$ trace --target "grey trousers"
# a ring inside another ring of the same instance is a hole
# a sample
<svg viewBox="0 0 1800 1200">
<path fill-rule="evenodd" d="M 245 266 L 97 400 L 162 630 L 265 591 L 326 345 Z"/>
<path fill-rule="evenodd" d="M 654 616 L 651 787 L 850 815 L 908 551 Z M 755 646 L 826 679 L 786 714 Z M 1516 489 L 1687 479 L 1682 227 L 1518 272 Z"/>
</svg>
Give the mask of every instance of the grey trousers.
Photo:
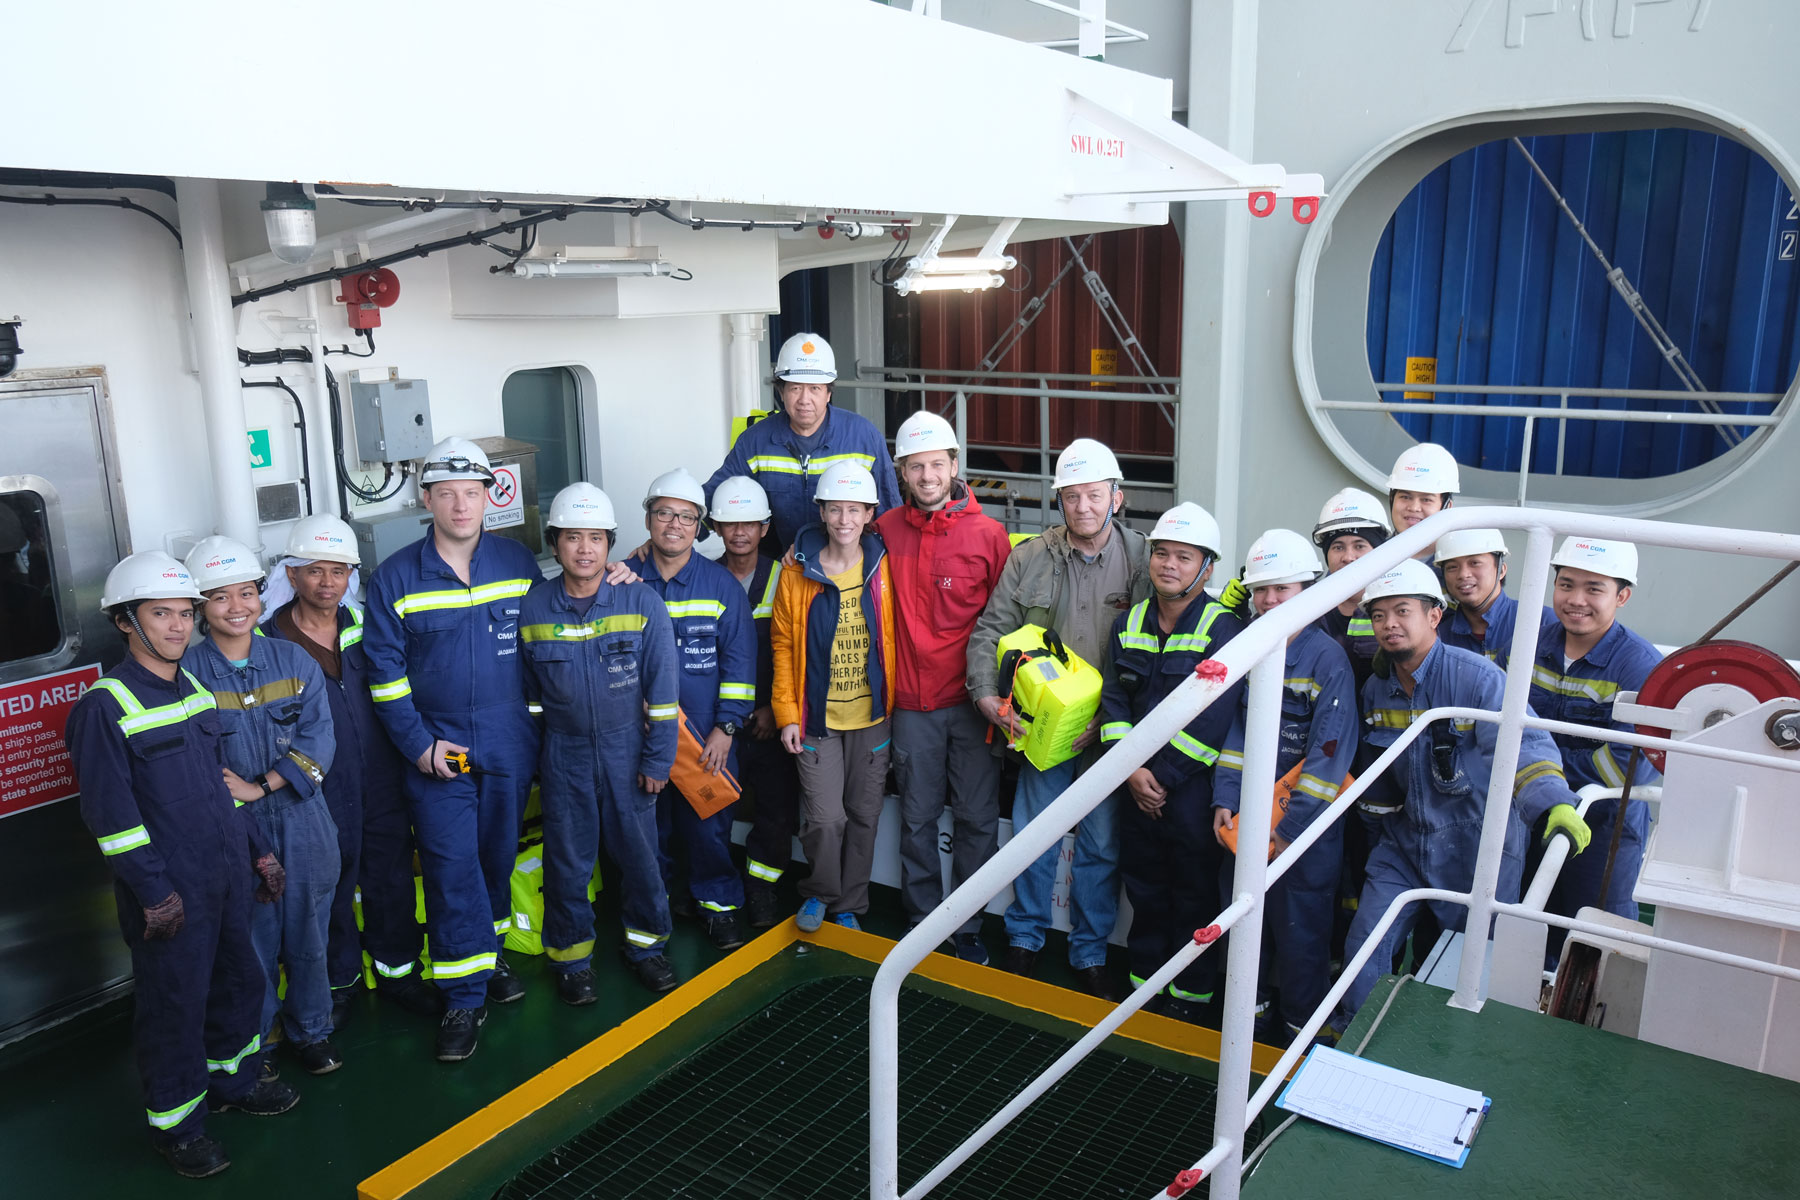
<svg viewBox="0 0 1800 1200">
<path fill-rule="evenodd" d="M 953 821 L 950 843 L 952 888 L 959 886 L 991 858 L 996 849 L 1000 760 L 986 740 L 989 724 L 970 701 L 960 705 L 927 712 L 897 711 L 893 717 L 894 759 L 901 796 L 901 855 L 902 899 L 909 921 L 917 923 L 941 904 L 944 894 L 939 843 L 939 817 L 948 801 Z M 980 912 L 964 923 L 959 932 L 979 932 Z"/>
<path fill-rule="evenodd" d="M 805 736 L 805 748 L 796 760 L 801 786 L 801 824 L 799 836 L 812 873 L 797 886 L 801 896 L 824 900 L 829 915 L 866 913 L 876 833 L 882 806 L 891 745 L 890 722 L 885 720 L 866 729 Z"/>
</svg>

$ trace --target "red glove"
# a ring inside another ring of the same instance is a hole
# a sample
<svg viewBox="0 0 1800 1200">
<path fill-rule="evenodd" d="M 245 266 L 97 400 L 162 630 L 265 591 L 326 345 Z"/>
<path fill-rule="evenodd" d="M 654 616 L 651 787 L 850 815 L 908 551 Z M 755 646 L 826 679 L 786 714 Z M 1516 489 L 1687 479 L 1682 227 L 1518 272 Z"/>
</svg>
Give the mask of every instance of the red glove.
<svg viewBox="0 0 1800 1200">
<path fill-rule="evenodd" d="M 144 909 L 146 940 L 171 940 L 185 925 L 184 905 L 179 894 L 172 891 L 169 896 L 157 904 Z"/>
<path fill-rule="evenodd" d="M 254 895 L 257 903 L 272 903 L 280 898 L 285 891 L 286 881 L 285 870 L 274 853 L 268 853 L 255 861 L 253 869 L 261 881 Z"/>
</svg>

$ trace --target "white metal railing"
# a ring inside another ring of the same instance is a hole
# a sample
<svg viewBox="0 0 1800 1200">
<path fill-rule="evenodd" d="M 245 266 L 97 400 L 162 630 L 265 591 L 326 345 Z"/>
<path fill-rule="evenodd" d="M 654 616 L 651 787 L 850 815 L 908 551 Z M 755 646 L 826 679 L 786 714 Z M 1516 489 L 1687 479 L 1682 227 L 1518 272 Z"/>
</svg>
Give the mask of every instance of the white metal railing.
<svg viewBox="0 0 1800 1200">
<path fill-rule="evenodd" d="M 1570 398 L 1691 403 L 1715 406 L 1722 403 L 1781 404 L 1786 393 L 1711 392 L 1486 384 L 1379 383 L 1376 390 L 1457 395 L 1520 395 L 1558 398 L 1558 405 L 1517 405 L 1441 404 L 1434 401 L 1319 401 L 1314 405 L 1321 410 L 1419 414 L 1436 416 L 1519 419 L 1524 421 L 1516 503 L 1525 504 L 1537 420 L 1558 421 L 1555 476 L 1564 474 L 1567 421 L 1576 420 L 1621 423 L 1699 425 L 1724 430 L 1739 427 L 1764 427 L 1778 424 L 1786 415 L 1780 411 L 1765 414 L 1569 408 Z"/>
<path fill-rule="evenodd" d="M 1559 916 L 1496 898 L 1522 730 L 1527 727 L 1800 773 L 1800 761 L 1537 718 L 1526 714 L 1538 629 L 1532 621 L 1515 625 L 1500 711 L 1442 707 L 1423 714 L 1272 864 L 1260 855 L 1236 856 L 1232 901 L 1214 922 L 999 1113 L 903 1194 L 909 1200 L 924 1196 L 1199 955 L 1230 929 L 1213 1145 L 1181 1182 L 1211 1177 L 1216 1200 L 1238 1197 L 1246 1127 L 1268 1102 L 1407 903 L 1428 899 L 1467 906 L 1466 929 L 1485 937 L 1496 915 L 1554 925 L 1800 981 L 1800 970 Z M 1454 506 L 1411 528 L 1257 620 L 1218 651 L 1211 671 L 1187 679 L 889 951 L 875 978 L 870 1004 L 870 1195 L 877 1200 L 901 1198 L 898 1174 L 898 995 L 905 977 L 940 943 L 1126 780 L 1127 776 L 1238 680 L 1248 677 L 1244 779 L 1239 825 L 1240 844 L 1262 846 L 1269 836 L 1285 647 L 1289 637 L 1454 529 L 1499 528 L 1527 533 L 1519 602 L 1529 609 L 1543 602 L 1555 536 L 1581 534 L 1662 546 L 1786 560 L 1800 559 L 1800 536 L 1547 510 Z M 1250 1094 L 1255 996 L 1265 893 L 1434 720 L 1445 717 L 1498 723 L 1478 857 L 1468 893 L 1420 887 L 1397 897 L 1254 1097 Z M 1451 1005 L 1475 1011 L 1482 1006 L 1484 953 L 1463 953 Z"/>
<path fill-rule="evenodd" d="M 1055 524 L 1053 493 L 1054 459 L 1060 450 L 1053 446 L 1051 400 L 1062 399 L 1157 405 L 1170 425 L 1172 443 L 1179 435 L 1179 381 L 1168 377 L 922 370 L 915 368 L 880 368 L 885 374 L 918 375 L 919 379 L 837 379 L 835 387 L 862 390 L 914 392 L 925 398 L 926 407 L 950 419 L 965 454 L 976 451 L 1038 456 L 1038 471 L 974 470 L 964 461 L 964 476 L 1013 483 L 1036 484 L 1039 529 Z M 968 412 L 970 395 L 994 395 L 1036 400 L 1037 434 L 1035 445 L 972 443 L 968 437 Z M 1167 505 L 1158 500 L 1150 506 L 1160 510 L 1174 504 L 1174 455 L 1117 452 L 1116 456 L 1127 466 L 1134 463 L 1168 463 L 1170 480 L 1127 478 L 1122 482 L 1129 492 L 1167 497 Z M 1123 385 L 1163 386 L 1169 390 L 1156 394 L 1090 390 L 1053 385 L 1081 382 L 1109 390 Z M 1035 380 L 1037 386 L 994 385 L 983 381 L 995 379 Z M 1015 491 L 1009 498 L 1009 507 L 1022 496 Z M 948 403 L 929 400 L 933 396 L 948 397 Z M 926 375 L 948 382 L 928 382 Z"/>
<path fill-rule="evenodd" d="M 1076 48 L 1081 57 L 1101 57 L 1106 45 L 1122 43 L 1150 41 L 1149 34 L 1106 17 L 1106 0 L 1077 0 L 1078 7 L 1072 7 L 1053 0 L 1022 0 L 1034 6 L 1077 18 L 1079 35 L 1074 39 L 1056 39 L 1034 43 L 1041 46 L 1056 48 Z M 942 0 L 911 0 L 911 11 L 915 14 L 938 19 L 942 19 Z"/>
</svg>

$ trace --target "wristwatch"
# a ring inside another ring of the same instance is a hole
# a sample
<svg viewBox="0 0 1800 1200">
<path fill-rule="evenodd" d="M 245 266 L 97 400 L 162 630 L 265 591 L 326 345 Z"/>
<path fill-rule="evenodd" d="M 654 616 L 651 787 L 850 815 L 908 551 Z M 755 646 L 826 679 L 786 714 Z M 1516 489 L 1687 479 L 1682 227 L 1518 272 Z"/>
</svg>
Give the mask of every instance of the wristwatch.
<svg viewBox="0 0 1800 1200">
<path fill-rule="evenodd" d="M 259 780 L 263 798 L 271 796 L 274 789 L 270 785 L 266 776 Z"/>
<path fill-rule="evenodd" d="M 735 737 L 739 730 L 739 726 L 735 722 L 729 721 L 725 721 L 716 726 L 729 737 Z"/>
</svg>

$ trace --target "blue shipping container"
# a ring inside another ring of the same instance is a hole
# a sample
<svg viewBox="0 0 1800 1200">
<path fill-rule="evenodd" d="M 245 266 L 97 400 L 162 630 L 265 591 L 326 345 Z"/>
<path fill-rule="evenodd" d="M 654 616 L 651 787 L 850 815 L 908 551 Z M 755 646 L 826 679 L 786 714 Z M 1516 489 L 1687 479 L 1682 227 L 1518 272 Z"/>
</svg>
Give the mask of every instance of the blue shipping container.
<svg viewBox="0 0 1800 1200">
<path fill-rule="evenodd" d="M 1401 202 L 1378 246 L 1371 272 L 1367 346 L 1376 382 L 1404 382 L 1408 358 L 1435 358 L 1437 383 L 1680 390 L 1682 385 L 1552 195 L 1509 139 L 1465 151 L 1433 171 Z M 1800 341 L 1800 214 L 1789 188 L 1762 157 L 1729 138 L 1680 128 L 1525 138 L 1524 143 L 1611 262 L 1633 284 L 1710 391 L 1785 392 L 1794 378 Z M 1653 477 L 1699 466 L 1728 447 L 1714 427 L 1570 421 L 1566 433 L 1563 473 L 1612 478 Z M 1517 419 L 1396 414 L 1414 437 L 1443 444 L 1465 465 L 1511 472 L 1519 469 L 1525 423 Z M 1530 470 L 1555 472 L 1558 421 L 1538 422 Z M 1692 401 L 1570 400 L 1572 407 L 1699 409 Z M 1540 397 L 1445 395 L 1437 402 L 1499 406 L 1545 404 Z M 1738 404 L 1724 411 L 1767 412 L 1770 406 Z M 1400 388 L 1382 394 L 1398 402 Z"/>
</svg>

